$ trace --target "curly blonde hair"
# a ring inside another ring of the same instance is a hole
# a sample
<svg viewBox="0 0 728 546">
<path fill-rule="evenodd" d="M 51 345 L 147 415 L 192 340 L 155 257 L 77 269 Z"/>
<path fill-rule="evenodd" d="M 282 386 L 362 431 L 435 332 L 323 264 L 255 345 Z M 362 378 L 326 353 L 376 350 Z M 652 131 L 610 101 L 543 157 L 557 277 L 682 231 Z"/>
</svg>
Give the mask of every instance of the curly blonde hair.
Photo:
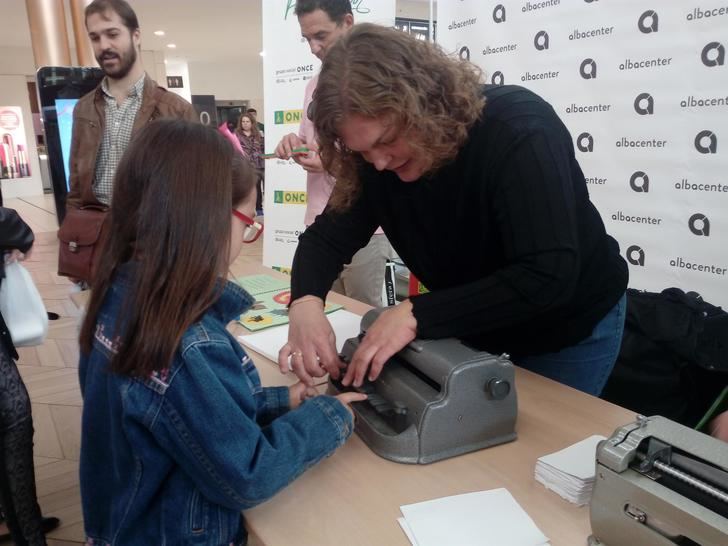
<svg viewBox="0 0 728 546">
<path fill-rule="evenodd" d="M 362 187 L 357 171 L 364 161 L 361 154 L 348 150 L 340 137 L 340 126 L 347 116 L 355 114 L 373 118 L 386 117 L 406 135 L 416 156 L 426 160 L 426 173 L 431 173 L 454 158 L 465 141 L 470 128 L 481 115 L 485 102 L 480 85 L 482 73 L 475 65 L 449 56 L 438 46 L 422 41 L 396 30 L 377 25 L 364 23 L 356 25 L 331 48 L 323 63 L 310 112 L 319 140 L 321 158 L 324 168 L 337 179 L 329 204 L 333 210 L 343 211 L 349 208 Z"/>
</svg>

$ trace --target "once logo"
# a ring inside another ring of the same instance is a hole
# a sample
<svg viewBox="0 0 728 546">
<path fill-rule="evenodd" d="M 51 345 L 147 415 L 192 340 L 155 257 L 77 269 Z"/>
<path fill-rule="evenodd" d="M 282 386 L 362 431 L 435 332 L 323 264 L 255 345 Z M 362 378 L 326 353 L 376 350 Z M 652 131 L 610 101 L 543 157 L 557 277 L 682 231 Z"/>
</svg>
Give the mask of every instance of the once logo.
<svg viewBox="0 0 728 546">
<path fill-rule="evenodd" d="M 274 203 L 278 204 L 293 205 L 305 205 L 307 201 L 307 193 L 303 191 L 274 190 Z"/>
<path fill-rule="evenodd" d="M 711 130 L 703 130 L 696 135 L 694 143 L 697 151 L 703 154 L 713 154 L 717 153 L 717 137 Z"/>
<path fill-rule="evenodd" d="M 637 266 L 645 266 L 645 255 L 644 250 L 640 247 L 636 245 L 632 245 L 627 249 L 625 254 L 627 259 L 630 264 Z"/>
<path fill-rule="evenodd" d="M 637 171 L 630 177 L 630 186 L 633 191 L 640 193 L 649 193 L 649 178 L 647 174 L 641 171 Z"/>
<path fill-rule="evenodd" d="M 698 236 L 709 236 L 710 232 L 710 221 L 704 214 L 700 213 L 696 213 L 691 216 L 688 222 L 688 227 L 692 233 Z"/>
<path fill-rule="evenodd" d="M 638 27 L 641 32 L 646 34 L 658 31 L 658 14 L 653 10 L 646 10 L 640 17 L 638 21 Z"/>
<path fill-rule="evenodd" d="M 283 124 L 297 124 L 301 122 L 303 111 L 301 110 L 288 110 L 284 111 L 274 111 L 274 125 Z"/>
<path fill-rule="evenodd" d="M 708 67 L 723 66 L 725 61 L 725 48 L 720 42 L 711 42 L 704 47 L 701 54 L 701 59 L 704 65 Z"/>
<path fill-rule="evenodd" d="M 634 108 L 637 113 L 641 115 L 654 115 L 654 100 L 652 96 L 648 93 L 640 93 L 635 99 L 634 104 Z"/>
<path fill-rule="evenodd" d="M 494 8 L 492 16 L 495 23 L 502 23 L 506 21 L 506 12 L 505 7 L 501 4 L 499 4 Z"/>
<path fill-rule="evenodd" d="M 594 142 L 593 137 L 587 132 L 585 132 L 580 134 L 577 138 L 577 146 L 580 151 L 585 152 L 593 152 Z"/>
<path fill-rule="evenodd" d="M 597 77 L 597 67 L 596 63 L 593 59 L 587 58 L 581 63 L 580 70 L 580 75 L 585 79 L 593 79 Z"/>
<path fill-rule="evenodd" d="M 462 46 L 464 47 L 461 47 L 458 54 L 461 60 L 464 60 L 469 61 L 470 59 L 470 51 L 468 47 L 466 46 Z"/>
<path fill-rule="evenodd" d="M 495 85 L 503 85 L 504 83 L 504 76 L 502 72 L 498 71 L 497 71 L 492 74 L 491 79 L 491 83 Z"/>
<path fill-rule="evenodd" d="M 549 34 L 545 31 L 539 31 L 534 38 L 534 45 L 536 49 L 540 51 L 544 50 L 549 49 Z"/>
</svg>

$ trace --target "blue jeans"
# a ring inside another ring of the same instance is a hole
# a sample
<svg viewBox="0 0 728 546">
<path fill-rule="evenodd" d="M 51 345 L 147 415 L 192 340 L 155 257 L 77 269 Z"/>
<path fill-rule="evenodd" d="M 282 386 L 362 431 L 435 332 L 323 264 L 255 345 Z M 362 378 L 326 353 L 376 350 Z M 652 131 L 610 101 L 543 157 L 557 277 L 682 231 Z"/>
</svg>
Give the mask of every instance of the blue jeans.
<svg viewBox="0 0 728 546">
<path fill-rule="evenodd" d="M 590 336 L 575 345 L 554 353 L 524 357 L 515 362 L 519 366 L 592 395 L 600 396 L 615 363 L 619 352 L 625 323 L 626 295 L 623 295 L 617 303 L 594 328 Z"/>
</svg>

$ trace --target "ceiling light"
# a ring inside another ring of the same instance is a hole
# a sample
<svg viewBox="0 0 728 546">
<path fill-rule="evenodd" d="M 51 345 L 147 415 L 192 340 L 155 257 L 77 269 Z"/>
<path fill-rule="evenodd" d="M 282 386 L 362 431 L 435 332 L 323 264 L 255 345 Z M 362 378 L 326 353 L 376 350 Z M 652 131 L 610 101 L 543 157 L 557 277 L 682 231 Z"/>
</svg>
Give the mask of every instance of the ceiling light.
<svg viewBox="0 0 728 546">
<path fill-rule="evenodd" d="M 265 57 L 266 54 L 265 51 L 260 51 L 259 54 L 261 57 Z"/>
<path fill-rule="evenodd" d="M 168 44 L 167 43 L 167 47 L 173 49 L 177 47 L 176 44 L 172 43 Z"/>
<path fill-rule="evenodd" d="M 154 31 L 154 35 L 159 36 L 163 36 L 165 35 L 165 31 L 161 30 L 156 30 L 158 31 Z"/>
</svg>

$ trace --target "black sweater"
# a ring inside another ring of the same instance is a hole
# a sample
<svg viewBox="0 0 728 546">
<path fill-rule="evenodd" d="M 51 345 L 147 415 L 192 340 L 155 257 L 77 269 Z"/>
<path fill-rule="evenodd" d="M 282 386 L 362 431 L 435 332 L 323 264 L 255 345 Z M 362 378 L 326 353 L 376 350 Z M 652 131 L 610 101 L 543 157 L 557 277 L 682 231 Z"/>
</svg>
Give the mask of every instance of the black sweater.
<svg viewBox="0 0 728 546">
<path fill-rule="evenodd" d="M 480 120 L 473 126 L 457 157 L 434 174 L 412 183 L 404 183 L 391 171 L 378 172 L 369 164 L 360 169 L 363 190 L 349 211 L 335 214 L 328 209 L 303 233 L 293 261 L 292 298 L 311 293 L 324 298 L 341 268 L 368 240 L 380 224 L 399 256 L 431 292 L 411 298 L 419 338 L 458 337 L 480 349 L 517 356 L 557 351 L 588 337 L 596 324 L 616 303 L 627 287 L 628 271 L 616 241 L 607 234 L 599 213 L 589 199 L 585 178 L 576 160 L 571 136 L 550 105 L 530 91 L 516 86 L 485 86 L 486 105 Z"/>
</svg>

